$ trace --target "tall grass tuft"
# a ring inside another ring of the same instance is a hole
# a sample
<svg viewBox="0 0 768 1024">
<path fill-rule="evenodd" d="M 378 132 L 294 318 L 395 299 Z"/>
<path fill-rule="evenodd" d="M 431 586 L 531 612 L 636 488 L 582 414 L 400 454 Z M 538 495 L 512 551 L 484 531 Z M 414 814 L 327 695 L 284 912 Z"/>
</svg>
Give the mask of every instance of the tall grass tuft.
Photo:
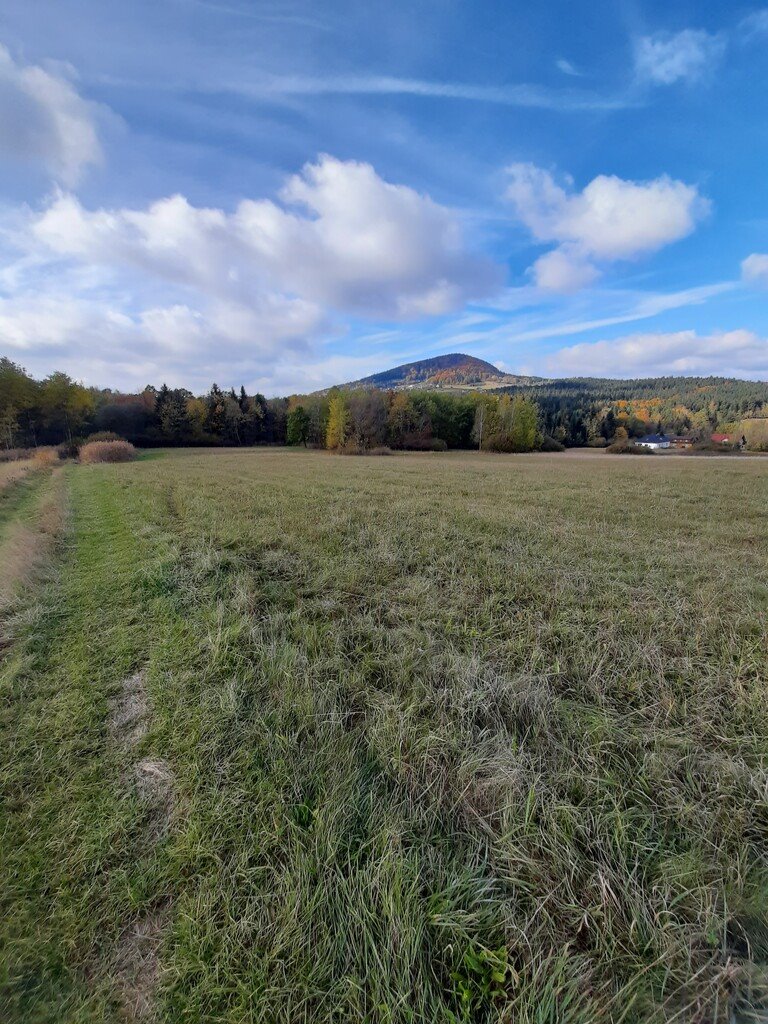
<svg viewBox="0 0 768 1024">
<path fill-rule="evenodd" d="M 55 465 L 60 461 L 58 451 L 53 447 L 41 447 L 34 450 L 33 460 L 36 465 L 40 467 L 50 467 Z"/>
<path fill-rule="evenodd" d="M 136 450 L 132 444 L 123 440 L 105 440 L 86 443 L 80 450 L 80 461 L 87 464 L 98 463 L 111 463 L 132 461 L 136 456 Z"/>
</svg>

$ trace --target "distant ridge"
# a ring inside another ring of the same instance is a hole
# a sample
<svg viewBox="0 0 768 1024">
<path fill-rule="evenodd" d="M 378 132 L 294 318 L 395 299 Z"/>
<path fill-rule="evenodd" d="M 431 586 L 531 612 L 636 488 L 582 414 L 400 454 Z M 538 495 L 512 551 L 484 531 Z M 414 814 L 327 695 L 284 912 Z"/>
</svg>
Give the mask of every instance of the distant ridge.
<svg viewBox="0 0 768 1024">
<path fill-rule="evenodd" d="M 428 390 L 437 389 L 463 390 L 472 388 L 494 389 L 505 386 L 534 385 L 541 382 L 542 378 L 507 374 L 487 361 L 463 353 L 452 353 L 404 364 L 339 386 L 344 389 L 366 389 L 395 390 L 415 388 Z"/>
</svg>

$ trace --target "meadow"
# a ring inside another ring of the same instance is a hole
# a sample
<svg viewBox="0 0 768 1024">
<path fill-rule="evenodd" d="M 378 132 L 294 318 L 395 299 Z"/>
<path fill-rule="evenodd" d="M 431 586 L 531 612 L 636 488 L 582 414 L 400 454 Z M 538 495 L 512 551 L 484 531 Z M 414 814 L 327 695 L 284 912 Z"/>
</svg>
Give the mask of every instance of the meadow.
<svg viewBox="0 0 768 1024">
<path fill-rule="evenodd" d="M 0 672 L 0 1019 L 6 1023 L 108 1021 L 423 1024 L 470 1021 L 545 1024 L 745 1020 L 768 1001 L 768 628 L 768 460 L 558 455 L 401 454 L 381 459 L 282 449 L 150 452 L 135 463 L 40 468 L 7 482 L 0 498 L 0 559 L 19 524 L 47 535 L 46 556 L 23 588 L 6 580 Z"/>
</svg>

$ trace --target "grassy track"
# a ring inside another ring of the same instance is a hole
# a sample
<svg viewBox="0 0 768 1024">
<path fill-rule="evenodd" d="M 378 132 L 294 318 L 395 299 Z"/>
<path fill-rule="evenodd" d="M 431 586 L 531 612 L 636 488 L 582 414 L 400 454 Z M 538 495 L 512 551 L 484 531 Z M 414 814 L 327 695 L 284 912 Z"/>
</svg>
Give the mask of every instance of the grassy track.
<svg viewBox="0 0 768 1024">
<path fill-rule="evenodd" d="M 302 1022 L 569 1021 L 723 1020 L 761 975 L 767 956 L 768 723 L 766 634 L 768 462 L 753 460 L 436 456 L 349 459 L 287 450 L 231 453 L 178 453 L 129 465 L 68 468 L 71 526 L 59 577 L 40 588 L 24 614 L 22 636 L 2 664 L 0 738 L 5 819 L 0 840 L 0 1020 L 16 1022 L 121 1020 Z M 127 685 L 145 724 L 131 739 L 114 722 Z"/>
</svg>

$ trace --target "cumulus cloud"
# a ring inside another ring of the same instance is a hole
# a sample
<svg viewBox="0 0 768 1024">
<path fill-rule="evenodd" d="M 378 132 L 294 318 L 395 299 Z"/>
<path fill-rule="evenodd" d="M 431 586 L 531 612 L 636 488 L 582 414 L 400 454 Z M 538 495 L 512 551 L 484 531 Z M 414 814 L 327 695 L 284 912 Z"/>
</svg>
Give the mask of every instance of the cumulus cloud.
<svg viewBox="0 0 768 1024">
<path fill-rule="evenodd" d="M 196 207 L 179 195 L 158 201 L 144 210 L 87 210 L 71 195 L 60 194 L 30 228 L 35 239 L 59 255 L 110 265 L 121 264 L 244 303 L 266 288 L 342 312 L 400 319 L 451 312 L 468 300 L 486 295 L 500 284 L 500 271 L 489 262 L 467 250 L 457 214 L 411 189 L 383 181 L 369 164 L 341 161 L 325 156 L 288 181 L 280 194 L 281 204 L 268 199 L 244 199 L 233 212 Z"/>
<path fill-rule="evenodd" d="M 665 176 L 646 182 L 633 182 L 614 176 L 599 175 L 580 192 L 573 192 L 571 179 L 566 179 L 567 188 L 557 182 L 550 172 L 529 163 L 518 163 L 508 167 L 509 183 L 506 194 L 519 220 L 526 225 L 538 242 L 560 242 L 559 248 L 538 260 L 532 269 L 537 285 L 555 291 L 572 291 L 594 281 L 599 273 L 594 263 L 634 258 L 651 253 L 691 233 L 700 219 L 708 212 L 709 205 L 695 187 Z"/>
<path fill-rule="evenodd" d="M 26 65 L 16 62 L 5 47 L 0 44 L 0 152 L 4 157 L 43 165 L 47 172 L 66 185 L 75 184 L 85 167 L 100 160 L 101 152 L 96 127 L 96 106 L 83 99 L 73 85 L 71 69 L 59 65 L 48 69 L 35 65 Z"/>
<path fill-rule="evenodd" d="M 532 272 L 537 285 L 544 290 L 567 294 L 578 291 L 592 284 L 599 276 L 599 272 L 595 266 L 587 260 L 577 248 L 563 246 L 551 251 L 538 258 L 533 265 Z"/>
<path fill-rule="evenodd" d="M 384 181 L 370 165 L 324 157 L 287 180 L 277 199 L 245 198 L 233 211 L 195 206 L 179 194 L 136 209 L 89 209 L 71 193 L 57 191 L 43 210 L 13 219 L 4 232 L 23 255 L 0 273 L 7 298 L 0 303 L 0 329 L 9 346 L 33 366 L 32 355 L 66 350 L 67 364 L 77 368 L 93 353 L 89 381 L 100 359 L 129 362 L 128 353 L 135 353 L 138 380 L 164 376 L 158 367 L 195 367 L 194 379 L 217 377 L 252 379 L 254 366 L 276 365 L 282 360 L 307 361 L 320 341 L 343 332 L 343 315 L 402 321 L 447 313 L 500 287 L 501 270 L 466 246 L 458 213 L 409 188 Z"/>
<path fill-rule="evenodd" d="M 721 35 L 708 33 L 702 30 L 687 29 L 675 34 L 663 32 L 639 38 L 635 45 L 635 71 L 638 79 L 658 85 L 670 85 L 680 81 L 694 83 L 706 77 L 720 61 L 725 49 L 725 40 Z"/>
<path fill-rule="evenodd" d="M 211 307 L 203 311 L 180 302 L 164 306 L 149 306 L 132 312 L 114 296 L 86 295 L 70 296 L 58 291 L 40 291 L 0 301 L 0 328 L 7 354 L 37 374 L 49 373 L 53 366 L 63 366 L 73 375 L 88 382 L 125 388 L 142 388 L 146 383 L 164 380 L 171 384 L 206 388 L 213 379 L 230 383 L 269 378 L 279 360 L 302 361 L 311 357 L 312 341 L 323 324 L 315 311 L 307 309 L 303 322 L 297 309 L 247 310 L 225 305 Z"/>
<path fill-rule="evenodd" d="M 742 261 L 741 267 L 743 279 L 746 283 L 762 287 L 768 287 L 768 254 L 764 254 L 754 253 Z"/>
<path fill-rule="evenodd" d="M 549 172 L 530 164 L 515 164 L 508 168 L 510 182 L 506 194 L 515 207 L 518 217 L 531 231 L 537 240 L 570 243 L 596 258 L 610 260 L 631 257 L 654 251 L 690 233 L 707 206 L 695 187 L 665 176 L 646 182 L 628 181 L 615 176 L 599 175 L 579 193 L 569 192 L 557 183 Z"/>
<path fill-rule="evenodd" d="M 618 339 L 579 344 L 561 349 L 548 357 L 548 367 L 552 373 L 566 375 L 598 375 L 624 378 L 638 376 L 668 374 L 737 376 L 744 378 L 768 379 L 768 340 L 748 330 L 736 330 L 703 336 L 690 329 L 681 332 L 636 334 Z"/>
</svg>

